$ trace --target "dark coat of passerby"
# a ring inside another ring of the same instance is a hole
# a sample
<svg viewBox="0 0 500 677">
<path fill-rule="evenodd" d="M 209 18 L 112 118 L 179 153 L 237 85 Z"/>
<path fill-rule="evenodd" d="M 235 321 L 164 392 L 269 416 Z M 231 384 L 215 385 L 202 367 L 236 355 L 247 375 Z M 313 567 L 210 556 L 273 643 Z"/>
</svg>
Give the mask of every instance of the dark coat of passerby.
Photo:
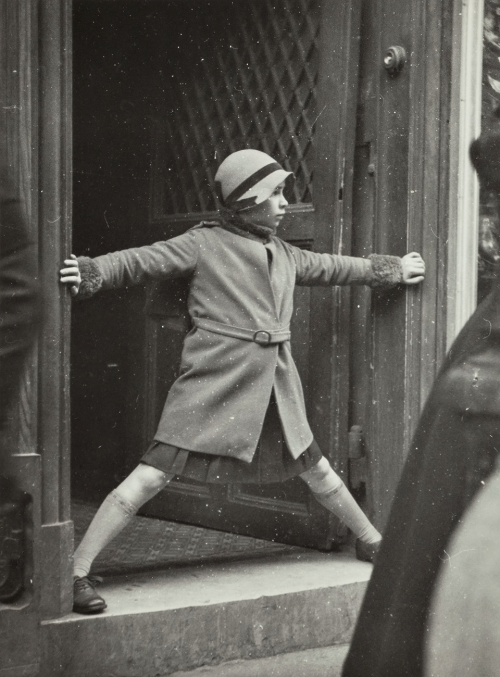
<svg viewBox="0 0 500 677">
<path fill-rule="evenodd" d="M 424 668 L 424 648 L 428 630 L 429 610 L 438 574 L 448 561 L 450 539 L 471 501 L 493 470 L 500 447 L 500 287 L 498 279 L 491 293 L 477 309 L 452 346 L 425 406 L 395 496 L 381 546 L 367 590 L 343 670 L 343 677 L 422 677 Z M 470 156 L 484 189 L 500 195 L 500 133 L 496 132 L 480 138 L 471 145 Z"/>
<path fill-rule="evenodd" d="M 500 673 L 500 590 L 498 582 L 500 567 L 500 468 L 497 463 L 495 471 L 490 475 L 461 519 L 446 550 L 446 557 L 442 563 L 434 592 L 430 610 L 424 660 L 424 677 L 482 677 L 498 677 Z M 496 413 L 496 419 L 500 420 L 500 408 Z M 498 371 L 495 376 L 500 378 Z"/>
</svg>

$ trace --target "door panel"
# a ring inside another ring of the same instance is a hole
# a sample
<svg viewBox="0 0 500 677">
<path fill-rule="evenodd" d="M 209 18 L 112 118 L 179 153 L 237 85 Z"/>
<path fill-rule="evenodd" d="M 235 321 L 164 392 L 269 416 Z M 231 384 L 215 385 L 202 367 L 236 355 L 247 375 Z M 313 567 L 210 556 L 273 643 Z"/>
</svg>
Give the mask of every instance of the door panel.
<svg viewBox="0 0 500 677">
<path fill-rule="evenodd" d="M 402 256 L 407 250 L 408 204 L 406 200 L 409 168 L 408 146 L 409 132 L 409 64 L 396 76 L 389 75 L 383 67 L 384 51 L 392 45 L 403 45 L 410 52 L 409 37 L 410 11 L 405 15 L 399 2 L 398 12 L 391 12 L 392 2 L 388 0 L 382 3 L 362 2 L 361 45 L 354 196 L 354 217 L 356 225 L 353 234 L 353 253 L 362 256 L 374 251 Z M 392 498 L 387 489 L 393 490 L 403 464 L 405 439 L 404 426 L 405 392 L 406 314 L 404 289 L 398 288 L 392 291 L 370 294 L 365 290 L 356 290 L 352 296 L 353 346 L 359 358 L 351 363 L 351 405 L 350 425 L 360 425 L 365 435 L 365 447 L 370 463 L 370 476 L 365 478 L 370 506 L 379 525 L 385 519 Z"/>
<path fill-rule="evenodd" d="M 370 293 L 358 288 L 352 294 L 353 351 L 357 356 L 351 363 L 351 409 L 349 425 L 363 428 L 366 456 L 364 463 L 368 505 L 378 529 L 383 529 L 421 408 L 443 356 L 443 331 L 446 324 L 446 255 L 443 248 L 448 240 L 448 141 L 449 101 L 447 97 L 450 65 L 448 4 L 430 1 L 417 3 L 406 0 L 385 0 L 377 3 L 363 0 L 360 36 L 359 88 L 353 198 L 353 254 L 363 256 L 373 251 L 401 256 L 410 251 L 420 251 L 426 261 L 427 271 L 425 283 L 416 287 L 399 287 L 387 292 Z M 403 47 L 406 53 L 404 65 L 398 73 L 389 73 L 383 65 L 389 47 Z"/>
<path fill-rule="evenodd" d="M 333 215 L 343 214 L 336 203 L 344 181 L 345 157 L 336 158 L 337 147 L 345 153 L 343 120 L 334 116 L 339 109 L 345 115 L 345 100 L 339 108 L 339 87 L 330 84 L 341 80 L 344 68 L 332 73 L 332 66 L 343 52 L 341 42 L 351 40 L 350 10 L 336 11 L 331 2 L 321 6 L 318 0 L 256 0 L 243 4 L 221 0 L 211 4 L 205 17 L 197 6 L 197 25 L 190 26 L 189 51 L 178 40 L 189 5 L 179 5 L 172 31 L 173 40 L 165 57 L 165 97 L 163 113 L 152 125 L 153 164 L 150 228 L 151 240 L 171 238 L 214 213 L 216 206 L 213 178 L 218 164 L 226 155 L 244 147 L 254 147 L 269 153 L 295 174 L 296 182 L 288 188 L 289 211 L 280 233 L 282 238 L 300 247 L 338 252 L 338 242 L 342 239 L 340 226 L 332 224 Z M 148 514 L 306 546 L 329 549 L 341 530 L 337 521 L 312 499 L 302 480 L 295 478 L 283 484 L 259 486 L 210 486 L 177 479 L 143 509 Z M 336 347 L 335 361 L 346 364 L 346 324 L 342 341 L 336 334 L 339 318 L 332 309 L 339 299 L 339 291 L 299 289 L 295 291 L 295 312 L 292 323 L 292 349 L 302 381 L 315 436 L 325 441 L 323 451 L 340 471 L 346 466 L 345 448 L 339 449 L 336 436 L 339 378 L 331 376 L 332 350 Z M 183 336 L 179 326 L 180 314 L 172 291 L 170 316 L 148 321 L 145 443 L 152 438 L 168 390 L 175 378 Z M 334 21 L 328 35 L 337 39 L 322 42 L 322 67 L 319 60 L 320 28 L 326 18 Z M 283 445 L 278 425 L 272 440 L 261 440 L 261 444 Z M 324 115 L 333 125 L 316 124 L 321 114 L 317 101 L 321 99 Z M 318 355 L 328 366 L 320 372 L 325 384 L 318 385 Z M 326 300 L 319 314 L 311 314 L 311 303 Z M 213 19 L 216 5 L 219 19 L 223 11 L 225 24 Z M 324 50 L 336 50 L 337 56 L 325 58 Z M 317 195 L 313 195 L 318 177 L 322 178 Z M 329 139 L 334 134 L 336 146 Z"/>
</svg>

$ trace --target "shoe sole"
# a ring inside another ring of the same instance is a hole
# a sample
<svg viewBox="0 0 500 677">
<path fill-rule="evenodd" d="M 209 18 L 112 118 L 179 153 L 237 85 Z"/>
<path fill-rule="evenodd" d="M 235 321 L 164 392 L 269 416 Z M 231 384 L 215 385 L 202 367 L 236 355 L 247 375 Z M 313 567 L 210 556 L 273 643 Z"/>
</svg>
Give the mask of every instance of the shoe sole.
<svg viewBox="0 0 500 677">
<path fill-rule="evenodd" d="M 107 605 L 105 603 L 104 605 L 97 607 L 87 608 L 89 607 L 79 607 L 73 606 L 73 612 L 81 614 L 87 614 L 87 615 L 100 613 L 106 609 Z"/>
</svg>

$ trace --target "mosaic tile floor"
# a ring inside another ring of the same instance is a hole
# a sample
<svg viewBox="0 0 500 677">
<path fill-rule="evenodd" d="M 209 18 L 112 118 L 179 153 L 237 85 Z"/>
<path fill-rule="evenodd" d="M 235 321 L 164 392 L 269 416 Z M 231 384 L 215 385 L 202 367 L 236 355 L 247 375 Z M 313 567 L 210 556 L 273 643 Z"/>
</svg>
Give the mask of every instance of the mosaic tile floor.
<svg viewBox="0 0 500 677">
<path fill-rule="evenodd" d="M 170 566 L 186 565 L 195 561 L 210 561 L 246 557 L 261 553 L 302 552 L 302 548 L 280 544 L 244 536 L 207 529 L 200 527 L 144 517 L 135 517 L 132 521 L 114 541 L 102 551 L 95 561 L 92 573 L 106 575 L 115 575 L 161 569 Z M 75 545 L 80 542 L 98 507 L 75 500 L 72 504 L 72 517 L 75 528 Z"/>
</svg>

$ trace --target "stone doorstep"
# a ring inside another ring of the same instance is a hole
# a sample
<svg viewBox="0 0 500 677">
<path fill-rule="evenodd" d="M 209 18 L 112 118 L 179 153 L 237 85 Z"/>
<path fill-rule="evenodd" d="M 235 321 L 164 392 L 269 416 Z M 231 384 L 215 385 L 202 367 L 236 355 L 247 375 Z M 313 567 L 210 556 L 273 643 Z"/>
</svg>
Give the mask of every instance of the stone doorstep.
<svg viewBox="0 0 500 677">
<path fill-rule="evenodd" d="M 160 677 L 205 666 L 215 666 L 230 661 L 249 660 L 347 643 L 350 639 L 367 582 L 371 573 L 371 565 L 357 561 L 350 553 L 323 553 L 306 550 L 302 553 L 262 554 L 240 560 L 173 566 L 166 570 L 106 579 L 101 589 L 109 608 L 102 614 L 95 616 L 71 615 L 42 624 L 43 677 Z"/>
<path fill-rule="evenodd" d="M 349 644 L 341 644 L 268 657 L 245 661 L 239 660 L 214 666 L 204 666 L 188 672 L 180 672 L 172 673 L 171 677 L 341 677 L 342 668 L 349 648 Z"/>
</svg>

